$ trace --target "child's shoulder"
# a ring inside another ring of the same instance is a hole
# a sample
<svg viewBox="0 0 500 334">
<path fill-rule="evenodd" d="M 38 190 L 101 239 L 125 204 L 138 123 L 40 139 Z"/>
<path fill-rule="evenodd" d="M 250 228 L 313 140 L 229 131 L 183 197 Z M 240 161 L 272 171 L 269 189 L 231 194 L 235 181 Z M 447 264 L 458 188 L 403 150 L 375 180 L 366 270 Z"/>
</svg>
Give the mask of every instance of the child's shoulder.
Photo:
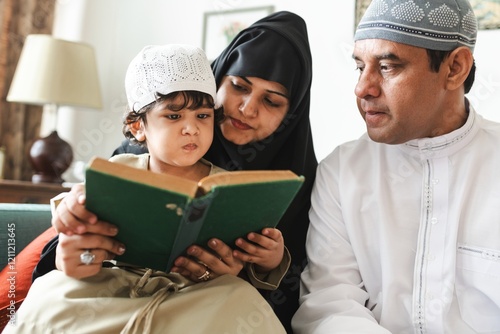
<svg viewBox="0 0 500 334">
<path fill-rule="evenodd" d="M 215 165 L 209 161 L 203 158 L 199 160 L 201 161 L 200 162 L 210 167 L 210 171 L 209 175 L 215 174 L 223 172 L 226 172 L 226 170 L 220 167 Z"/>
<path fill-rule="evenodd" d="M 148 170 L 149 158 L 149 153 L 139 154 L 140 155 L 129 153 L 125 153 L 123 154 L 119 154 L 114 156 L 109 159 L 109 161 L 126 165 L 131 167 Z"/>
</svg>

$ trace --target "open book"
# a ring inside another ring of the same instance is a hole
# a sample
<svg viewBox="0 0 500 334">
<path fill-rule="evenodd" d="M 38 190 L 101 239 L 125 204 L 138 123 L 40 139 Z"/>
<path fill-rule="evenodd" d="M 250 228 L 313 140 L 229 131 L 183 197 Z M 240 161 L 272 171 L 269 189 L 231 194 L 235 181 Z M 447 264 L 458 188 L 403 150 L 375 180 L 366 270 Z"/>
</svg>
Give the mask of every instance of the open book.
<svg viewBox="0 0 500 334">
<path fill-rule="evenodd" d="M 235 239 L 246 236 L 251 231 L 259 232 L 266 227 L 275 227 L 302 185 L 305 178 L 290 171 L 244 171 L 226 172 L 210 175 L 197 182 L 165 174 L 160 174 L 112 162 L 96 157 L 89 164 L 86 171 L 86 207 L 101 219 L 118 226 L 119 232 L 116 239 L 124 243 L 127 249 L 124 255 L 114 258 L 119 261 L 168 272 L 178 256 L 183 254 L 190 245 L 197 244 L 205 248 L 210 238 L 215 237 L 233 247 Z"/>
</svg>

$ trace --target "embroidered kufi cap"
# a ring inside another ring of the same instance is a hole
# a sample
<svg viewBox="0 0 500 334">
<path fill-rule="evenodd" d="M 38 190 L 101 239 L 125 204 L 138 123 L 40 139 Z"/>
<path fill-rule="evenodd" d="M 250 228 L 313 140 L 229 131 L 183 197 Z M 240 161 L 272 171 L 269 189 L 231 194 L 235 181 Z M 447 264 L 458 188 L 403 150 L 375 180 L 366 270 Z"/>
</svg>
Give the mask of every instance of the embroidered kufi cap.
<svg viewBox="0 0 500 334">
<path fill-rule="evenodd" d="M 212 96 L 215 103 L 216 93 L 216 85 L 213 73 L 208 60 L 204 51 L 197 47 L 188 45 L 172 44 L 166 45 L 152 45 L 144 47 L 139 53 L 131 62 L 126 73 L 125 82 L 125 87 L 129 108 L 134 111 L 138 111 L 145 106 L 155 101 L 157 93 L 165 95 L 173 92 L 190 90 L 206 93 Z"/>
<path fill-rule="evenodd" d="M 473 51 L 476 42 L 477 30 L 477 21 L 472 8 L 467 0 L 410 0 L 406 1 L 388 0 L 373 0 L 368 7 L 357 28 L 354 40 L 373 39 L 383 39 L 427 49 L 443 51 L 451 51 L 460 46 L 466 46 Z"/>
</svg>

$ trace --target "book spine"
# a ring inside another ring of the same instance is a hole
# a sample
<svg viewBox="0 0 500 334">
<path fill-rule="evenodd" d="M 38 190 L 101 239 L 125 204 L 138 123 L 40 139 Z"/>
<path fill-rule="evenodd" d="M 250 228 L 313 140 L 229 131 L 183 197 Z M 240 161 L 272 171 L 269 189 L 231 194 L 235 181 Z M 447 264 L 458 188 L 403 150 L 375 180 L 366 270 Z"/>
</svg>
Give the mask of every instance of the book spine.
<svg viewBox="0 0 500 334">
<path fill-rule="evenodd" d="M 178 229 L 177 233 L 167 265 L 166 272 L 169 272 L 173 265 L 176 258 L 185 253 L 187 248 L 195 243 L 205 220 L 205 216 L 212 201 L 213 197 L 211 194 L 200 198 L 196 198 L 188 203 Z M 203 247 L 207 245 L 199 245 Z"/>
</svg>

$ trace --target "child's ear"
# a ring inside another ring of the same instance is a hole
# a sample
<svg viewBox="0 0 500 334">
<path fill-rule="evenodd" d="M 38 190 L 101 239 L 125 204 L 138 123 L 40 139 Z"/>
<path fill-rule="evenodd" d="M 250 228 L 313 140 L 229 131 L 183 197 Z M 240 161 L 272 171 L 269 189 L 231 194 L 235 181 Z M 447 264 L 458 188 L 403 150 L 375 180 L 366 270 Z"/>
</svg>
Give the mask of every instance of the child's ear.
<svg viewBox="0 0 500 334">
<path fill-rule="evenodd" d="M 128 125 L 130 131 L 136 139 L 138 142 L 142 142 L 146 140 L 145 132 L 144 130 L 144 126 L 142 120 L 139 120 L 135 122 Z"/>
<path fill-rule="evenodd" d="M 461 87 L 467 78 L 471 69 L 473 65 L 474 60 L 471 51 L 466 47 L 459 47 L 451 52 L 448 58 L 448 62 L 449 70 L 447 81 L 447 89 L 453 90 Z"/>
</svg>

